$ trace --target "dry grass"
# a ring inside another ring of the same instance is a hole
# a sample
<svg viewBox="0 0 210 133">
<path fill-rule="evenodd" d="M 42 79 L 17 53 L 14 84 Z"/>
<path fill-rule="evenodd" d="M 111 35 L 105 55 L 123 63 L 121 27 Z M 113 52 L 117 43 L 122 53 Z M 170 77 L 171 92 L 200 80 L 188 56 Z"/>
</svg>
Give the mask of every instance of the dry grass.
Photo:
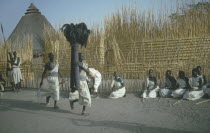
<svg viewBox="0 0 210 133">
<path fill-rule="evenodd" d="M 104 78 L 109 78 L 114 71 L 118 71 L 125 79 L 146 79 L 148 69 L 153 68 L 156 70 L 156 74 L 161 80 L 164 76 L 167 69 L 173 70 L 174 76 L 177 76 L 179 70 L 184 70 L 187 76 L 191 76 L 191 70 L 198 65 L 202 66 L 205 75 L 209 75 L 210 43 L 210 12 L 202 14 L 195 11 L 188 12 L 188 14 L 183 17 L 178 17 L 178 15 L 182 14 L 189 8 L 185 5 L 181 5 L 181 8 L 177 8 L 176 14 L 171 17 L 177 17 L 176 22 L 169 19 L 167 11 L 163 9 L 162 13 L 155 19 L 157 14 L 151 11 L 145 12 L 139 12 L 137 7 L 129 6 L 125 6 L 120 10 L 117 11 L 104 19 L 104 27 L 100 28 L 97 26 L 91 28 L 91 34 L 89 38 L 87 48 L 80 48 L 79 50 L 85 54 L 89 66 L 98 69 L 103 74 Z M 45 29 L 44 36 L 45 34 L 45 49 L 47 53 L 52 52 L 55 54 L 60 66 L 62 74 L 66 77 L 69 77 L 70 69 L 70 61 L 71 49 L 70 45 L 66 40 L 62 33 L 57 29 L 55 33 L 50 29 Z M 4 55 L 7 49 L 9 49 L 9 44 L 5 47 L 0 49 L 0 57 L 1 61 L 6 61 Z M 26 60 L 23 52 L 20 52 L 23 59 L 21 60 Z M 44 58 L 44 63 L 48 61 L 46 53 Z M 31 62 L 32 58 L 27 61 Z M 201 9 L 205 7 L 201 7 Z"/>
</svg>

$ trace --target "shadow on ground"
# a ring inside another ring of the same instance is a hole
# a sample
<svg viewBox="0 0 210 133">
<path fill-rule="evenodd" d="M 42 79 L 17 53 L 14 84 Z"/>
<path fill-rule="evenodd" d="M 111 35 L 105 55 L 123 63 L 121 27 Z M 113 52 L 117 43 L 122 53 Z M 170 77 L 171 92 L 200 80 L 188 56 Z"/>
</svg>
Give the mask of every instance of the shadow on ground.
<svg viewBox="0 0 210 133">
<path fill-rule="evenodd" d="M 173 129 L 162 128 L 158 127 L 150 127 L 142 124 L 136 123 L 123 122 L 115 121 L 98 121 L 83 119 L 70 119 L 70 120 L 73 124 L 73 125 L 77 126 L 81 127 L 79 126 L 85 127 L 85 126 L 89 127 L 93 127 L 100 128 L 100 127 L 104 130 L 108 130 L 110 128 L 118 129 L 134 133 L 166 133 L 191 133 L 187 131 L 181 131 Z M 101 131 L 103 132 L 102 129 Z"/>
<path fill-rule="evenodd" d="M 35 103 L 31 101 L 14 100 L 11 99 L 0 99 L 0 112 L 2 111 L 6 111 L 11 110 L 15 108 L 25 109 L 26 110 L 37 111 L 42 110 L 55 112 L 64 113 L 70 113 L 70 111 L 59 109 L 55 109 L 52 107 L 47 107 L 44 103 L 38 104 L 40 103 Z"/>
</svg>

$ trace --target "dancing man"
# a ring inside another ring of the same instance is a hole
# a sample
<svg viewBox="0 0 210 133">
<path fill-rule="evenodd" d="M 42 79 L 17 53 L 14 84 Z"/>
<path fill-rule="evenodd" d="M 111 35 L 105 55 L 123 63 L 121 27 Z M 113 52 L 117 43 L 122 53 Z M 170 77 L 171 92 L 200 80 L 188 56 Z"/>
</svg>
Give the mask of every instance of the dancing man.
<svg viewBox="0 0 210 133">
<path fill-rule="evenodd" d="M 60 91 L 58 78 L 58 74 L 60 74 L 61 78 L 62 76 L 59 71 L 59 66 L 58 62 L 54 60 L 54 54 L 49 52 L 48 57 L 50 61 L 49 62 L 45 64 L 45 68 L 43 74 L 42 73 L 42 78 L 40 84 L 40 88 L 43 84 L 43 80 L 45 76 L 47 73 L 48 71 L 49 73 L 47 79 L 49 86 L 48 92 L 44 95 L 46 95 L 46 103 L 48 106 L 50 98 L 52 97 L 54 100 L 54 108 L 56 109 L 60 108 L 57 106 L 57 102 L 59 99 Z"/>
</svg>

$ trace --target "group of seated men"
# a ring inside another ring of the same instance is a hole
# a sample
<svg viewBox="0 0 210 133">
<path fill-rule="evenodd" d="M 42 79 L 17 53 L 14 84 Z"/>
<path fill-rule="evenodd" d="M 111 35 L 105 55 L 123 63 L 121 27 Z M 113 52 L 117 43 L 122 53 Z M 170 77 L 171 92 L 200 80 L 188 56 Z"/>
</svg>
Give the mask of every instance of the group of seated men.
<svg viewBox="0 0 210 133">
<path fill-rule="evenodd" d="M 189 78 L 189 79 L 185 76 L 185 72 L 183 71 L 179 71 L 179 75 L 177 79 L 176 78 L 172 76 L 172 74 L 171 70 L 167 70 L 165 76 L 165 87 L 161 89 L 159 87 L 157 84 L 157 79 L 155 75 L 154 74 L 154 70 L 152 69 L 149 70 L 149 76 L 146 80 L 146 86 L 143 92 L 142 97 L 145 98 L 156 98 L 158 95 L 158 93 L 160 97 L 168 97 L 181 98 L 191 100 L 196 100 L 202 97 L 206 94 L 206 95 L 210 95 L 210 88 L 208 88 L 206 79 L 205 75 L 202 74 L 202 71 L 201 66 L 197 66 L 197 67 L 192 69 L 192 77 Z"/>
</svg>

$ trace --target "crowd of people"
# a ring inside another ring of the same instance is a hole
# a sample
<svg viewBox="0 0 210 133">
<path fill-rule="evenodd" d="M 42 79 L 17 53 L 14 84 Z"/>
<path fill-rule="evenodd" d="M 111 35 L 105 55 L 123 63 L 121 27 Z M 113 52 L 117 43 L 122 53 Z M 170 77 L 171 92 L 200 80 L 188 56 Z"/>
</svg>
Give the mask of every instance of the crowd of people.
<svg viewBox="0 0 210 133">
<path fill-rule="evenodd" d="M 191 100 L 195 100 L 199 99 L 205 95 L 210 95 L 210 89 L 207 85 L 207 81 L 205 75 L 202 74 L 202 70 L 201 66 L 197 66 L 197 67 L 192 69 L 192 76 L 189 78 L 186 77 L 184 71 L 179 71 L 179 75 L 177 79 L 173 76 L 172 77 L 172 72 L 171 70 L 167 70 L 165 74 L 165 87 L 161 89 L 159 87 L 157 83 L 157 79 L 155 75 L 154 74 L 154 70 L 152 69 L 149 70 L 149 76 L 146 81 L 146 86 L 142 95 L 143 98 L 155 98 L 159 95 L 161 97 L 169 97 L 186 99 Z"/>
<path fill-rule="evenodd" d="M 91 107 L 91 98 L 97 98 L 98 96 L 98 89 L 100 85 L 102 80 L 102 76 L 100 72 L 94 68 L 90 68 L 89 69 L 88 64 L 84 58 L 84 54 L 80 53 L 79 54 L 79 61 L 77 65 L 78 65 L 79 69 L 79 74 L 80 86 L 77 91 L 71 92 L 70 93 L 69 101 L 70 105 L 70 107 L 73 111 L 74 107 L 74 103 L 77 102 L 81 105 L 83 106 L 81 115 L 89 115 L 86 111 L 86 107 Z M 54 102 L 54 107 L 55 109 L 60 108 L 57 106 L 57 102 L 59 99 L 59 83 L 58 76 L 59 74 L 62 79 L 62 76 L 59 71 L 59 66 L 58 62 L 54 59 L 54 55 L 51 53 L 48 54 L 49 60 L 49 62 L 45 64 L 45 68 L 41 79 L 40 86 L 41 88 L 43 84 L 43 80 L 46 76 L 47 74 L 47 79 L 49 87 L 48 91 L 42 94 L 41 96 L 45 96 L 46 98 L 46 104 L 50 104 L 49 103 L 50 98 L 53 98 Z M 111 86 L 113 91 L 110 95 L 109 97 L 115 99 L 117 98 L 126 96 L 126 91 L 123 80 L 121 77 L 119 77 L 117 72 L 114 72 L 113 77 L 114 75 L 114 79 Z"/>
<path fill-rule="evenodd" d="M 206 95 L 210 95 L 210 89 L 207 85 L 207 81 L 205 75 L 203 75 L 201 66 L 198 66 L 192 70 L 192 75 L 190 78 L 186 77 L 184 71 L 179 71 L 179 74 L 177 78 L 174 77 L 171 70 L 167 70 L 165 74 L 165 85 L 163 89 L 159 87 L 157 78 L 156 78 L 154 69 L 150 69 L 148 73 L 148 77 L 146 79 L 145 84 L 145 88 L 143 89 L 141 97 L 144 99 L 148 98 L 165 97 L 169 97 L 186 99 L 191 100 L 196 100 L 202 97 L 206 94 Z M 69 97 L 70 108 L 73 110 L 74 108 L 74 103 L 77 102 L 83 106 L 81 115 L 89 115 L 86 111 L 86 107 L 91 107 L 91 98 L 97 98 L 98 96 L 99 87 L 102 81 L 102 77 L 101 73 L 97 70 L 93 68 L 89 68 L 88 64 L 84 58 L 84 54 L 79 52 L 79 60 L 78 64 L 79 70 L 79 77 L 80 85 L 78 89 L 74 92 L 70 92 Z M 54 101 L 54 108 L 57 109 L 59 108 L 57 104 L 59 100 L 60 94 L 59 81 L 58 76 L 60 75 L 61 78 L 63 78 L 59 70 L 59 66 L 58 62 L 54 58 L 54 54 L 49 52 L 48 56 L 49 60 L 45 65 L 40 84 L 40 88 L 42 87 L 44 78 L 47 76 L 47 80 L 48 82 L 49 88 L 46 92 L 40 95 L 46 97 L 46 102 L 47 106 L 51 97 Z M 9 58 L 8 63 L 9 61 L 11 67 L 8 67 L 7 74 L 10 83 L 12 84 L 13 90 L 19 92 L 21 87 L 22 75 L 20 69 L 20 58 L 18 57 L 16 52 L 13 52 L 13 56 L 9 52 Z M 119 76 L 117 72 L 114 72 L 113 75 L 114 78 L 111 84 L 111 89 L 112 91 L 108 98 L 116 99 L 122 97 L 126 97 L 126 87 L 123 78 Z M 4 91 L 4 87 L 6 82 L 0 73 L 0 86 L 2 91 Z"/>
</svg>

